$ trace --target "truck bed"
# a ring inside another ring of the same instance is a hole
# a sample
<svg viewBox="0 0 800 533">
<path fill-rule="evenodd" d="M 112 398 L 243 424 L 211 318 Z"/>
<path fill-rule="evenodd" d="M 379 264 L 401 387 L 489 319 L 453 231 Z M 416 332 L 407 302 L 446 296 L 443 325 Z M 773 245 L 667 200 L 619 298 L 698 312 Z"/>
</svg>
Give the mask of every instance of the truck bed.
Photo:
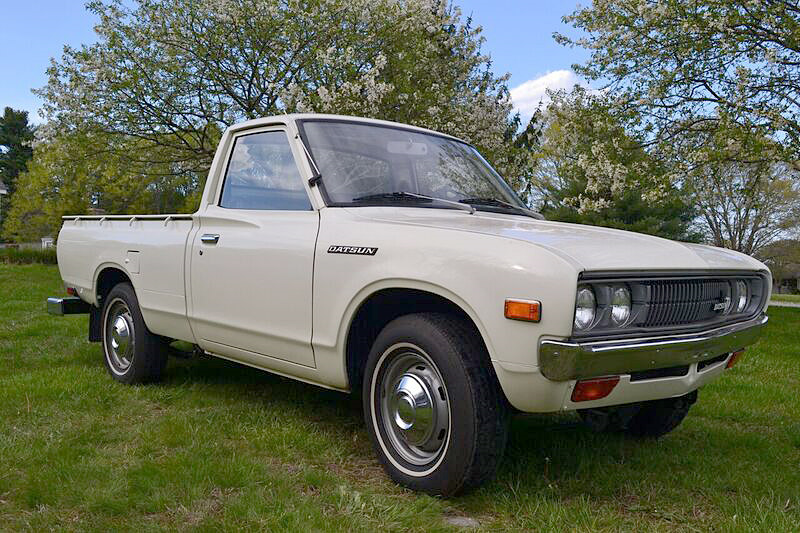
<svg viewBox="0 0 800 533">
<path fill-rule="evenodd" d="M 97 304 L 97 282 L 105 268 L 122 266 L 134 285 L 148 328 L 156 334 L 167 334 L 176 337 L 192 338 L 187 317 L 185 271 L 188 259 L 187 244 L 195 226 L 194 216 L 185 214 L 165 214 L 161 215 L 82 215 L 65 217 L 57 246 L 59 269 L 66 286 L 75 288 L 82 299 L 92 304 Z"/>
</svg>

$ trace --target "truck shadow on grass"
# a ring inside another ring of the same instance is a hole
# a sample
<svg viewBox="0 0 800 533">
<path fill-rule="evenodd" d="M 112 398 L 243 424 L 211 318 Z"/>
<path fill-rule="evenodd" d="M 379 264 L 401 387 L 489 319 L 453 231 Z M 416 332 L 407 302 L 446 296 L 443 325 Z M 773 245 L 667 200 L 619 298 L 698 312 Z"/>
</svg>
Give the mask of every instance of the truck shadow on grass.
<svg viewBox="0 0 800 533">
<path fill-rule="evenodd" d="M 596 434 L 581 424 L 574 413 L 539 415 L 517 414 L 513 416 L 507 453 L 495 481 L 458 501 L 478 512 L 487 507 L 492 498 L 527 500 L 534 498 L 617 498 L 622 492 L 637 501 L 654 491 L 666 490 L 680 492 L 680 476 L 715 477 L 714 473 L 727 468 L 717 449 L 720 440 L 728 440 L 726 447 L 736 448 L 747 455 L 747 462 L 758 462 L 758 449 L 744 439 L 735 439 L 735 432 L 728 428 L 715 435 L 708 420 L 690 415 L 685 426 L 661 440 L 635 440 L 616 434 Z M 323 436 L 334 449 L 333 456 L 346 456 L 359 463 L 358 471 L 380 479 L 356 479 L 362 481 L 390 482 L 379 468 L 364 428 L 360 397 L 320 388 L 211 357 L 191 360 L 171 360 L 163 387 L 202 387 L 210 402 L 219 401 L 238 405 L 239 409 L 259 409 L 282 413 Z M 329 463 L 331 458 L 309 457 L 310 463 Z M 685 485 L 686 498 L 696 492 L 697 486 Z M 364 463 L 376 467 L 363 470 Z"/>
</svg>

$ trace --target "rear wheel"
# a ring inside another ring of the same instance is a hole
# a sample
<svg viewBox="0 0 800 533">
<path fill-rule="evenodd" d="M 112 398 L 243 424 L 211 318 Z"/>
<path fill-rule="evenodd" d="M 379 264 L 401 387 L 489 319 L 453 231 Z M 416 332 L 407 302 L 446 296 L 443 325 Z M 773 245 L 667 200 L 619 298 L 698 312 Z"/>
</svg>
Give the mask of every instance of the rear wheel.
<svg viewBox="0 0 800 533">
<path fill-rule="evenodd" d="M 364 410 L 367 427 L 380 460 L 392 479 L 412 489 L 447 496 L 463 492 L 488 480 L 494 473 L 503 453 L 507 436 L 508 410 L 482 342 L 474 330 L 458 318 L 443 314 L 425 313 L 403 316 L 389 323 L 378 336 L 368 358 L 363 389 Z"/>
<path fill-rule="evenodd" d="M 129 384 L 157 381 L 161 378 L 167 359 L 166 343 L 158 336 L 153 334 L 146 328 L 133 287 L 128 283 L 122 283 L 115 286 L 105 299 L 102 316 L 102 342 L 106 367 L 113 378 L 118 381 Z"/>
</svg>

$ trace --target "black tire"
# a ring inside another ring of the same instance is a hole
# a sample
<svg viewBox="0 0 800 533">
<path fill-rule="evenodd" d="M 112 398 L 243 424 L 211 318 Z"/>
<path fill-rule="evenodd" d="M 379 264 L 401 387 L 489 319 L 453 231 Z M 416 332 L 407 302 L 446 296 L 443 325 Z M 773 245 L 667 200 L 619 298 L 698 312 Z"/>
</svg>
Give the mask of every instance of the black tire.
<svg viewBox="0 0 800 533">
<path fill-rule="evenodd" d="M 625 428 L 625 432 L 632 436 L 642 438 L 658 438 L 672 431 L 679 426 L 687 415 L 691 407 L 697 400 L 698 393 L 697 389 L 686 395 L 673 398 L 643 402 L 639 411 L 630 419 Z"/>
<path fill-rule="evenodd" d="M 599 433 L 613 433 L 622 432 L 633 417 L 640 411 L 642 404 L 636 403 L 619 406 L 584 409 L 577 411 L 584 424 L 592 430 Z"/>
<path fill-rule="evenodd" d="M 479 486 L 493 476 L 504 452 L 508 431 L 509 410 L 482 341 L 474 328 L 457 317 L 439 313 L 419 313 L 400 317 L 392 321 L 380 332 L 368 356 L 363 385 L 363 406 L 367 428 L 380 461 L 391 478 L 398 483 L 412 489 L 436 495 L 451 496 Z M 415 398 L 429 398 L 430 409 L 426 400 L 416 402 Z"/>
<path fill-rule="evenodd" d="M 102 312 L 101 335 L 105 364 L 112 378 L 122 383 L 131 384 L 160 381 L 167 361 L 167 346 L 163 339 L 148 330 L 143 319 L 134 289 L 129 283 L 120 283 L 113 288 L 105 299 Z"/>
</svg>

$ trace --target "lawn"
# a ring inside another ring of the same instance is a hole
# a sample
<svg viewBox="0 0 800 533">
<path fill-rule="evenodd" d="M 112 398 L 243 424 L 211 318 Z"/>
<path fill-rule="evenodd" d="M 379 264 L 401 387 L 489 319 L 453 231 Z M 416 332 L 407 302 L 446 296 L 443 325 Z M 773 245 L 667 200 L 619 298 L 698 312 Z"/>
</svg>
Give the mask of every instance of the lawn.
<svg viewBox="0 0 800 533">
<path fill-rule="evenodd" d="M 782 302 L 800 303 L 800 295 L 796 294 L 771 294 L 771 300 Z"/>
<path fill-rule="evenodd" d="M 233 529 L 297 531 L 458 530 L 453 518 L 472 518 L 482 529 L 587 530 L 796 530 L 800 521 L 800 309 L 772 308 L 766 335 L 729 374 L 703 389 L 685 424 L 660 441 L 634 441 L 615 435 L 595 435 L 578 424 L 575 414 L 515 417 L 508 453 L 494 482 L 467 496 L 446 501 L 406 491 L 388 481 L 375 459 L 362 423 L 360 405 L 354 398 L 214 359 L 170 360 L 165 383 L 131 388 L 114 382 L 105 373 L 99 345 L 86 342 L 87 317 L 50 317 L 44 313 L 44 298 L 62 292 L 55 266 L 0 266 L 0 530 L 208 530 Z"/>
</svg>

